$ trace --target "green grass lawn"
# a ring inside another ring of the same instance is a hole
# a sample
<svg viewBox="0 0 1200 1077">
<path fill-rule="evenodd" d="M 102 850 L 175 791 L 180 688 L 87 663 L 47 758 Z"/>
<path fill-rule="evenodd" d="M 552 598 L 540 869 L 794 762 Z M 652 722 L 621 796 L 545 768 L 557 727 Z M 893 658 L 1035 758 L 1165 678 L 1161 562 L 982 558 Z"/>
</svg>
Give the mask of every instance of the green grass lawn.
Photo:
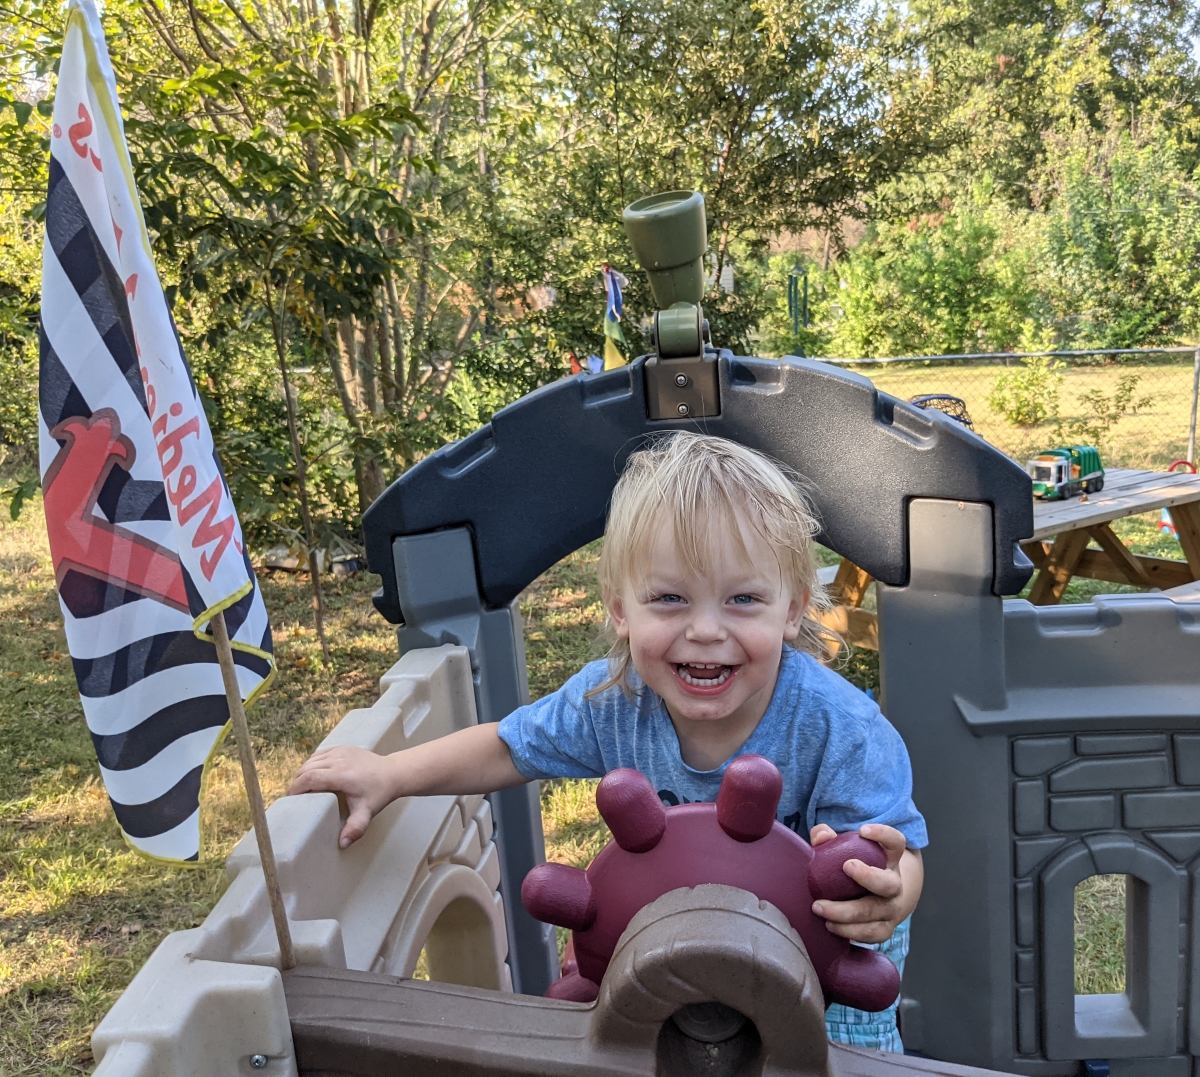
<svg viewBox="0 0 1200 1077">
<path fill-rule="evenodd" d="M 66 651 L 39 502 L 27 509 L 18 523 L 0 522 L 0 1075 L 84 1073 L 93 1067 L 87 1038 L 96 1023 L 166 932 L 199 925 L 224 889 L 223 858 L 251 824 L 231 743 L 213 765 L 204 809 L 204 865 L 183 871 L 150 862 L 125 847 L 104 794 Z M 377 699 L 377 679 L 395 660 L 395 636 L 369 603 L 376 578 L 367 576 L 326 583 L 335 669 L 322 668 L 320 648 L 311 625 L 310 594 L 306 579 L 274 573 L 261 581 L 274 628 L 281 676 L 250 714 L 265 792 L 272 799 L 282 792 L 292 772 L 343 712 Z"/>
<path fill-rule="evenodd" d="M 79 703 L 61 625 L 40 507 L 34 503 L 16 524 L 0 519 L 0 1075 L 88 1073 L 94 1065 L 87 1042 L 91 1030 L 166 932 L 199 925 L 224 889 L 223 858 L 250 824 L 237 767 L 229 751 L 216 759 L 204 808 L 204 864 L 192 870 L 175 870 L 146 861 L 125 847 L 104 795 Z M 325 668 L 311 624 L 310 593 L 306 578 L 277 573 L 263 576 L 262 585 L 275 633 L 281 676 L 250 714 L 266 796 L 278 797 L 297 766 L 346 710 L 374 701 L 378 678 L 396 658 L 394 633 L 368 601 L 378 581 L 371 575 L 325 581 L 333 668 Z M 531 691 L 539 697 L 606 650 L 595 573 L 598 543 L 576 552 L 533 584 L 522 598 Z M 548 856 L 585 866 L 608 838 L 594 807 L 593 782 L 545 782 L 542 794 Z M 1119 990 L 1123 975 L 1121 897 L 1111 885 L 1091 891 L 1080 905 L 1081 990 Z M 1115 529 L 1140 552 L 1179 556 L 1178 545 L 1155 534 L 1153 518 L 1119 520 Z M 840 672 L 861 687 L 878 688 L 878 661 L 873 651 L 852 652 Z M 1124 590 L 1112 585 L 1077 580 L 1068 590 L 1067 601 L 1084 601 L 1095 592 Z"/>
<path fill-rule="evenodd" d="M 1191 355 L 1160 363 L 1067 366 L 1061 370 L 1063 381 L 1059 394 L 1061 419 L 1068 420 L 1084 414 L 1080 399 L 1092 390 L 1111 398 L 1122 375 L 1137 376 L 1136 398 L 1150 397 L 1150 404 L 1118 420 L 1101 446 L 1105 466 L 1162 469 L 1186 453 L 1193 373 Z M 854 368 L 874 382 L 881 390 L 905 400 L 917 395 L 944 393 L 959 397 L 966 403 L 977 433 L 1009 455 L 1021 461 L 1059 444 L 1050 421 L 1031 427 L 1014 426 L 989 406 L 988 399 L 1000 375 L 1015 368 L 986 363 L 932 364 L 907 363 L 883 366 Z"/>
</svg>

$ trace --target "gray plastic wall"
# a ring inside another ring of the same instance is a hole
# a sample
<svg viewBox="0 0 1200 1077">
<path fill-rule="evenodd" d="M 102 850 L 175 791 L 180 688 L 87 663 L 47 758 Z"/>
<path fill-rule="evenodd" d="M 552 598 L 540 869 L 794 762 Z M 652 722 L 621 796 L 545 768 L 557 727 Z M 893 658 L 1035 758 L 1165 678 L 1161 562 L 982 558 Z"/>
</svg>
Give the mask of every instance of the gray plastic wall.
<svg viewBox="0 0 1200 1077">
<path fill-rule="evenodd" d="M 471 537 L 467 528 L 461 527 L 426 534 L 395 537 L 392 552 L 406 622 L 398 630 L 400 653 L 449 643 L 468 647 L 479 722 L 496 722 L 529 700 L 523 631 L 515 599 L 498 609 L 486 609 L 478 591 Z M 501 883 L 509 941 L 509 962 L 517 990 L 540 995 L 559 974 L 554 928 L 531 918 L 519 900 L 520 886 L 528 870 L 545 859 L 538 784 L 530 783 L 489 795 L 500 853 Z"/>
<path fill-rule="evenodd" d="M 1075 1074 L 1083 1059 L 1107 1060 L 1112 1074 L 1183 1077 L 1192 1072 L 1200 1045 L 1200 939 L 1195 937 L 1200 841 L 1200 609 L 1155 594 L 1103 596 L 1088 604 L 1037 608 L 1024 601 L 1003 601 L 989 592 L 988 506 L 914 500 L 909 507 L 910 580 L 907 588 L 880 587 L 879 602 L 883 707 L 906 740 L 914 765 L 914 795 L 930 826 L 926 889 L 914 918 L 912 949 L 905 975 L 902 1019 L 906 1044 L 933 1057 L 1029 1074 Z M 1127 988 L 1124 995 L 1074 995 L 1074 895 L 1076 884 L 1097 873 L 1127 875 Z"/>
</svg>

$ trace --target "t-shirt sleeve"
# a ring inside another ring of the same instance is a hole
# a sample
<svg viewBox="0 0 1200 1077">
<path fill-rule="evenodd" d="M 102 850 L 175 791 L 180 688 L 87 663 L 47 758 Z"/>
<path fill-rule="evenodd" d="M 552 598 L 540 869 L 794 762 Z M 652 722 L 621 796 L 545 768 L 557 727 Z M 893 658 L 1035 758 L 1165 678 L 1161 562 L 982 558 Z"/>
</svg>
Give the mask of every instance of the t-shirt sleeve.
<svg viewBox="0 0 1200 1077">
<path fill-rule="evenodd" d="M 498 734 L 508 747 L 515 767 L 527 780 L 601 777 L 606 773 L 594 724 L 595 708 L 584 694 L 603 679 L 603 671 L 595 669 L 595 662 L 570 679 L 557 691 L 512 712 L 499 723 Z"/>
<path fill-rule="evenodd" d="M 869 709 L 847 720 L 838 747 L 822 768 L 814 798 L 816 823 L 825 823 L 839 833 L 856 829 L 869 822 L 889 825 L 904 833 L 909 849 L 921 849 L 928 845 L 926 825 L 912 798 L 912 778 L 911 765 L 905 744 L 897 731 L 872 704 Z"/>
</svg>

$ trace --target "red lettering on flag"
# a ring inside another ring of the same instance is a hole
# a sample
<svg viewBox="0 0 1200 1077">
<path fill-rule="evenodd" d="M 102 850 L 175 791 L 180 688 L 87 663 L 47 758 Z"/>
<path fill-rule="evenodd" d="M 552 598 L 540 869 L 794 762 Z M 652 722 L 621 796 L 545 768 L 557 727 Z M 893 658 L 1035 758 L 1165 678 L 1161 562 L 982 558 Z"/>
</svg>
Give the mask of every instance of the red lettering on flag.
<svg viewBox="0 0 1200 1077">
<path fill-rule="evenodd" d="M 52 557 L 59 584 L 70 569 L 124 588 L 187 613 L 189 609 L 181 564 L 176 554 L 132 532 L 107 522 L 93 512 L 101 487 L 114 466 L 129 470 L 136 455 L 132 442 L 121 434 L 119 420 L 113 409 L 101 409 L 89 419 L 79 416 L 63 420 L 50 432 L 54 438 L 66 441 L 45 474 L 44 505 Z"/>
<path fill-rule="evenodd" d="M 71 146 L 80 157 L 86 158 L 90 155 L 92 163 L 97 170 L 102 171 L 102 163 L 93 150 L 82 141 L 93 133 L 93 123 L 89 113 L 84 104 L 80 103 L 78 107 L 79 121 L 68 128 L 68 136 Z"/>
<path fill-rule="evenodd" d="M 201 570 L 210 582 L 216 567 L 233 537 L 234 529 L 234 518 L 231 514 L 214 524 L 213 520 L 220 505 L 223 493 L 223 484 L 218 474 L 204 492 L 198 495 L 178 513 L 181 525 L 185 525 L 203 509 L 205 513 L 192 540 L 192 547 L 198 549 L 218 540 L 218 547 L 211 553 L 202 553 L 200 558 Z M 185 468 L 180 481 L 182 486 L 189 469 Z M 194 483 L 194 470 L 191 477 Z"/>
<path fill-rule="evenodd" d="M 70 144 L 77 154 L 82 157 L 88 157 L 88 148 L 82 141 L 92 134 L 93 130 L 92 120 L 85 106 L 81 102 L 78 107 L 78 113 L 79 121 L 68 128 L 68 136 Z"/>
<path fill-rule="evenodd" d="M 164 477 L 171 475 L 184 458 L 183 439 L 189 435 L 199 438 L 200 425 L 198 417 L 194 416 L 170 431 L 166 430 L 168 419 L 167 415 L 161 415 L 153 424 L 153 432 L 156 438 L 157 449 Z M 169 410 L 173 416 L 178 416 L 183 409 L 177 404 L 173 404 Z"/>
<path fill-rule="evenodd" d="M 207 488 L 189 502 L 197 487 L 197 469 L 189 463 L 181 466 L 185 453 L 183 442 L 189 436 L 200 437 L 199 419 L 195 415 L 168 431 L 169 418 L 179 418 L 183 413 L 183 406 L 178 402 L 171 403 L 164 414 L 157 414 L 157 396 L 146 376 L 146 370 L 142 367 L 142 376 L 146 387 L 148 408 L 168 499 L 175 507 L 181 526 L 186 525 L 203 510 L 204 514 L 191 541 L 193 549 L 201 549 L 215 540 L 218 544 L 214 551 L 201 553 L 200 568 L 209 581 L 231 540 L 240 553 L 244 550 L 234 537 L 235 518 L 232 513 L 213 523 L 225 491 L 220 477 L 214 478 Z M 173 486 L 170 479 L 178 469 L 178 475 Z"/>
<path fill-rule="evenodd" d="M 134 273 L 125 281 L 125 289 L 127 296 L 131 299 L 135 299 L 138 279 L 138 275 Z M 118 233 L 118 244 L 119 246 L 120 235 Z"/>
</svg>

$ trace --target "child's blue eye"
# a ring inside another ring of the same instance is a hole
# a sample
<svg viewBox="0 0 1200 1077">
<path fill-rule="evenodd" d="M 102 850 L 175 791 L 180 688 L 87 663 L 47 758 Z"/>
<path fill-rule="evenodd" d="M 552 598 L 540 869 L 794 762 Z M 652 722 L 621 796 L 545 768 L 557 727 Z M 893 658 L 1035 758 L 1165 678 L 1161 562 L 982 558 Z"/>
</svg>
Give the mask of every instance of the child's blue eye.
<svg viewBox="0 0 1200 1077">
<path fill-rule="evenodd" d="M 652 600 L 657 602 L 672 603 L 670 604 L 678 603 L 683 601 L 682 597 L 676 594 L 669 593 L 654 596 Z"/>
<path fill-rule="evenodd" d="M 755 601 L 755 596 L 748 594 L 740 594 L 733 597 L 731 601 L 736 604 L 748 605 Z"/>
</svg>

